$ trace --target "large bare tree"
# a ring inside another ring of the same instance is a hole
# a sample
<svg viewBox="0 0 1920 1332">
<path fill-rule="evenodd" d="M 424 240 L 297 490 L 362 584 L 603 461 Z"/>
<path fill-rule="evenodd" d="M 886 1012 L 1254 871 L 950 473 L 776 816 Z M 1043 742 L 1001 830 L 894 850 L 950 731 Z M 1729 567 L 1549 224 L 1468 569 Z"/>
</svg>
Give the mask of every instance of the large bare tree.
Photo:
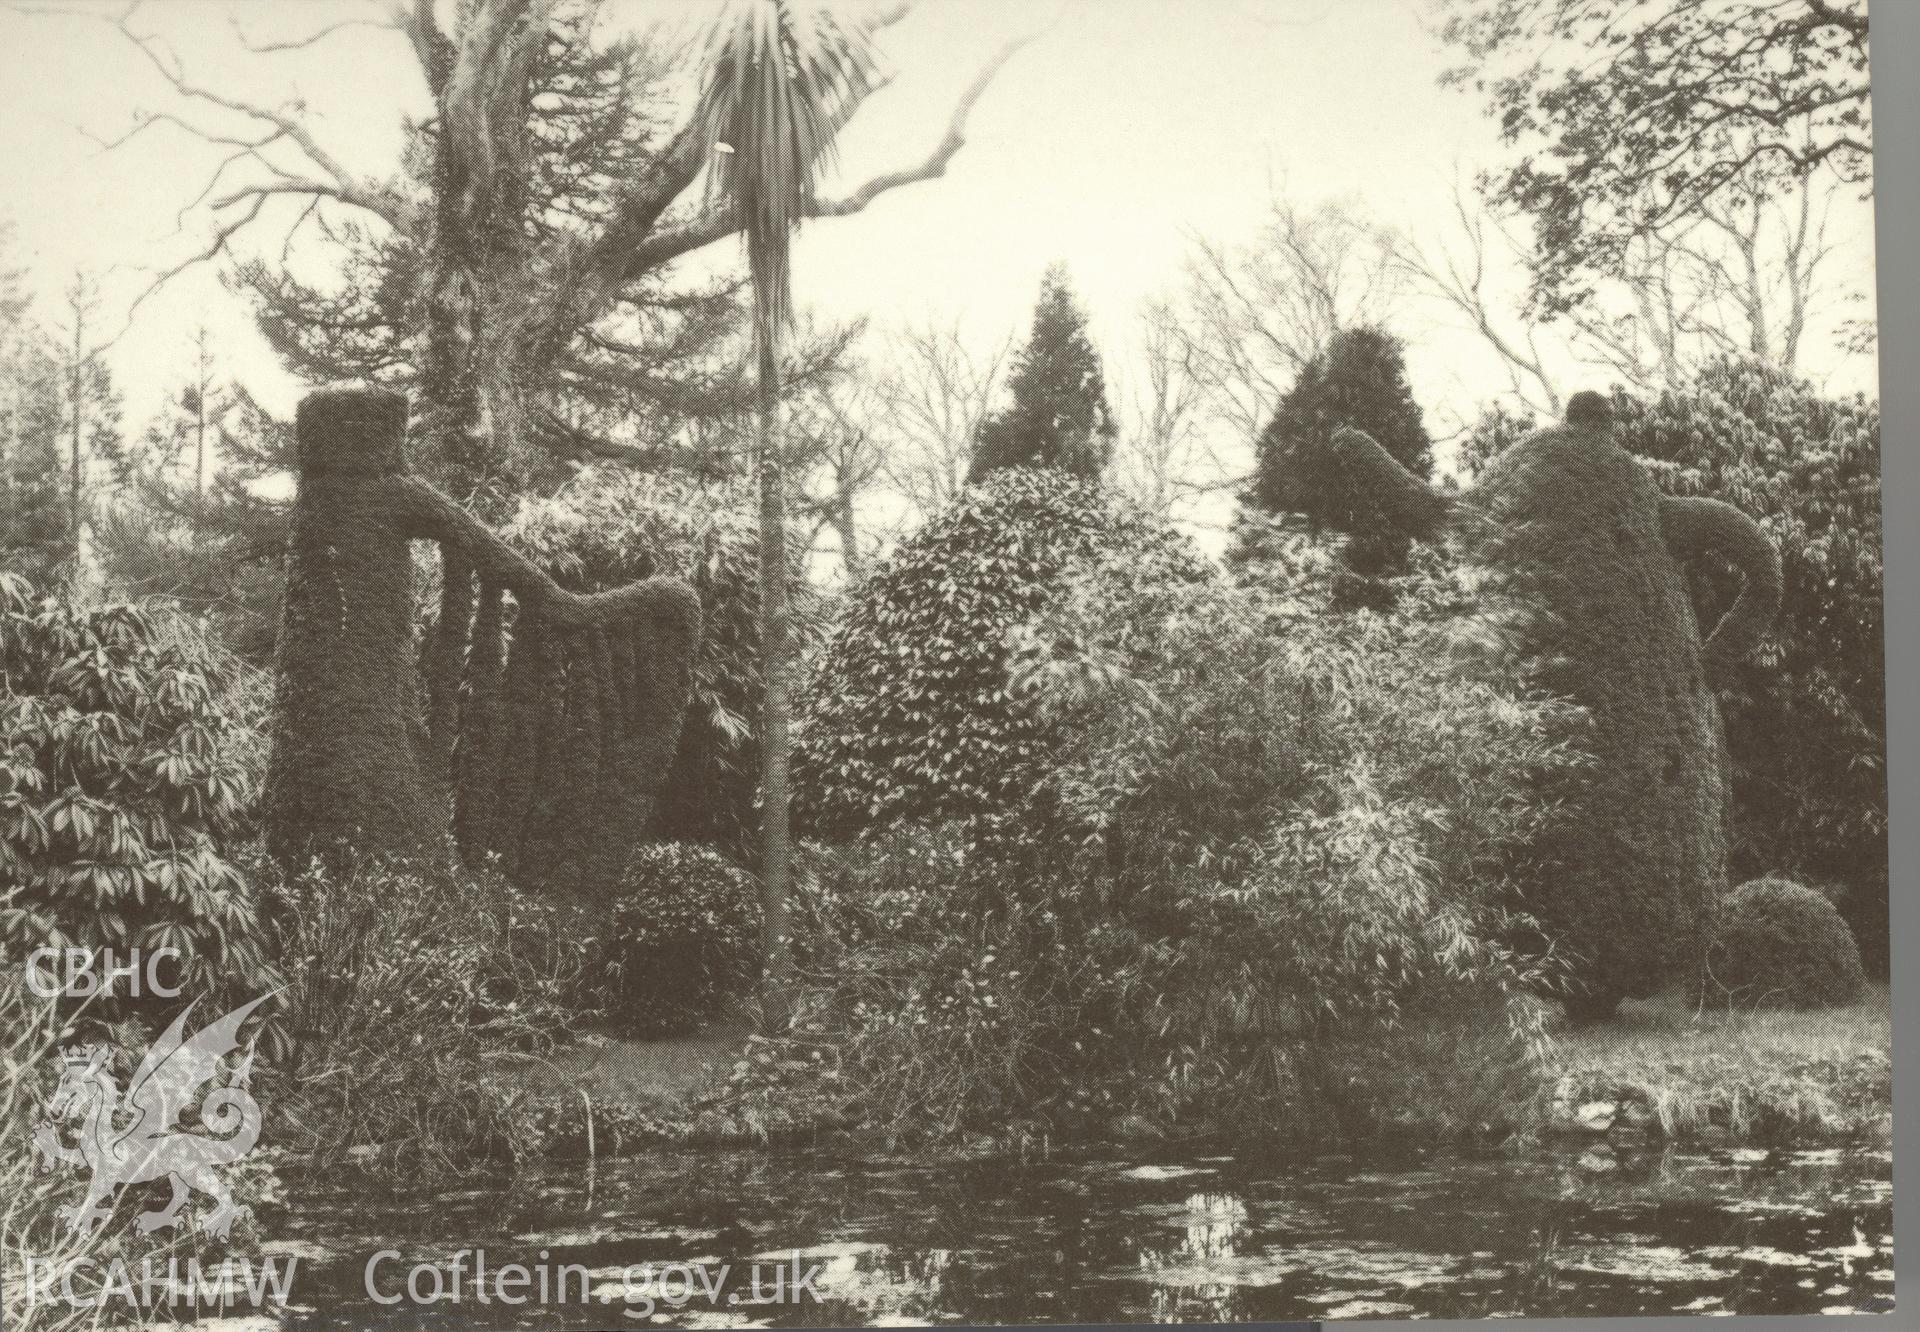
<svg viewBox="0 0 1920 1332">
<path fill-rule="evenodd" d="M 992 410 L 1012 348 L 1011 332 L 994 345 L 976 349 L 954 324 L 929 323 L 890 330 L 887 340 L 892 359 L 874 371 L 874 391 L 880 405 L 886 481 L 922 522 L 949 506 L 966 486 L 977 432 Z"/>
<path fill-rule="evenodd" d="M 1743 210 L 1749 201 L 1778 198 L 1819 178 L 1870 189 L 1872 144 L 1868 0 L 1435 0 L 1445 37 L 1465 58 L 1447 79 L 1483 98 L 1513 156 L 1487 182 L 1502 205 L 1534 219 L 1540 258 L 1532 295 L 1542 309 L 1562 313 L 1589 300 L 1598 281 L 1630 266 L 1635 241 L 1668 241 L 1695 222 Z"/>
<path fill-rule="evenodd" d="M 411 162 L 370 169 L 348 163 L 298 98 L 273 104 L 197 79 L 155 25 L 167 12 L 133 3 L 112 11 L 28 4 L 15 9 L 95 20 L 137 52 L 173 101 L 101 141 L 110 148 L 161 131 L 189 134 L 210 147 L 210 171 L 182 212 L 201 236 L 189 255 L 155 276 L 162 281 L 194 264 L 240 255 L 246 237 L 262 226 L 278 226 L 277 240 L 250 256 L 277 278 L 295 231 L 306 226 L 408 258 L 406 290 L 377 312 L 346 299 L 328 315 L 340 340 L 365 332 L 369 374 L 391 369 L 394 341 L 358 324 L 404 322 L 413 389 L 430 455 L 447 481 L 474 492 L 536 467 L 542 447 L 595 447 L 593 438 L 553 420 L 536 393 L 564 353 L 614 355 L 647 332 L 646 317 L 671 312 L 678 294 L 661 286 L 670 264 L 733 234 L 728 214 L 693 191 L 707 161 L 691 120 L 661 120 L 657 107 L 696 71 L 689 55 L 650 35 L 594 43 L 595 0 L 465 0 L 456 6 L 405 0 L 283 40 L 241 37 L 262 59 L 325 42 L 394 40 L 411 52 L 429 111 L 413 125 Z M 923 157 L 806 204 L 806 219 L 855 215 L 888 191 L 941 176 L 965 143 L 969 115 L 1001 67 L 1032 33 L 996 49 L 956 101 L 943 132 Z M 879 15 L 884 28 L 907 12 L 903 4 Z M 867 99 L 864 91 L 843 109 L 850 118 Z M 583 159 L 576 147 L 597 140 L 601 148 Z"/>
<path fill-rule="evenodd" d="M 1695 215 L 1667 229 L 1633 236 L 1621 250 L 1615 271 L 1596 278 L 1582 303 L 1552 315 L 1528 299 L 1546 257 L 1528 220 L 1502 211 L 1471 186 L 1456 179 L 1448 221 L 1417 236 L 1397 237 L 1394 252 L 1412 291 L 1436 301 L 1477 332 L 1507 372 L 1509 403 L 1539 416 L 1557 417 L 1578 374 L 1648 393 L 1683 381 L 1708 358 L 1733 353 L 1796 370 L 1814 322 L 1848 299 L 1847 286 L 1832 272 L 1829 221 L 1844 186 L 1829 179 L 1790 182 L 1772 198 L 1730 191 L 1702 204 Z"/>
<path fill-rule="evenodd" d="M 1390 324 L 1404 279 L 1383 229 L 1356 202 L 1335 200 L 1309 207 L 1277 194 L 1255 235 L 1239 245 L 1195 237 L 1175 318 L 1164 325 L 1182 338 L 1184 366 L 1203 388 L 1212 417 L 1250 450 L 1297 374 L 1345 327 Z"/>
<path fill-rule="evenodd" d="M 1141 337 L 1137 371 L 1122 379 L 1119 395 L 1121 423 L 1112 474 L 1118 486 L 1145 509 L 1165 517 L 1183 516 L 1194 500 L 1237 486 L 1245 477 L 1244 459 L 1231 458 L 1221 447 L 1221 432 L 1208 428 L 1206 388 L 1196 370 L 1197 351 L 1173 302 L 1155 299 L 1144 306 L 1139 324 Z"/>
</svg>

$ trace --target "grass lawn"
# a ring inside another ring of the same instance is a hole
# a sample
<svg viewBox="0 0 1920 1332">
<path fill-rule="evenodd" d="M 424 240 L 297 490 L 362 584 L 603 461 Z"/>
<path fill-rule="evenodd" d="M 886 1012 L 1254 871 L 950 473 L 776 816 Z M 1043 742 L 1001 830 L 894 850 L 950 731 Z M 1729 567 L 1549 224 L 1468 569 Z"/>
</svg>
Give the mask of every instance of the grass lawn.
<svg viewBox="0 0 1920 1332">
<path fill-rule="evenodd" d="M 1675 1137 L 1825 1137 L 1870 1136 L 1891 1132 L 1891 1014 L 1888 987 L 1875 984 L 1861 1002 L 1844 1008 L 1807 1011 L 1696 1010 L 1677 994 L 1623 1005 L 1614 1021 L 1562 1032 L 1557 1039 L 1552 1078 L 1559 1110 L 1609 1104 L 1619 1107 L 1618 1122 Z"/>
<path fill-rule="evenodd" d="M 1857 1005 L 1815 1011 L 1695 1009 L 1679 993 L 1622 1004 L 1613 1021 L 1557 1032 L 1546 1067 L 1515 1060 L 1489 1012 L 1432 1032 L 1417 1024 L 1388 1039 L 1337 1057 L 1350 1092 L 1360 1104 L 1353 1118 L 1390 1137 L 1437 1140 L 1509 1135 L 1637 1133 L 1684 1141 L 1885 1140 L 1891 1133 L 1891 1012 L 1887 986 L 1875 985 Z M 592 1035 L 544 1060 L 528 1060 L 503 1074 L 534 1106 L 557 1154 L 618 1153 L 652 1141 L 762 1140 L 765 1124 L 808 1119 L 809 1108 L 779 1086 L 764 1089 L 758 1112 L 739 1122 L 699 1108 L 751 1045 L 748 1025 L 726 1021 L 698 1034 L 654 1041 Z"/>
</svg>

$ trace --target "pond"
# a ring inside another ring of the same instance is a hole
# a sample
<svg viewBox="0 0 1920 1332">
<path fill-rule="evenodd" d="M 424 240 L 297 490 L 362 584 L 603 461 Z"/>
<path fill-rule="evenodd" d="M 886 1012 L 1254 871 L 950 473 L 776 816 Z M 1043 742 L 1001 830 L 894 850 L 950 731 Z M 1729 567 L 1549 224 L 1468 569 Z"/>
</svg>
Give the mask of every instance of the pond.
<svg viewBox="0 0 1920 1332">
<path fill-rule="evenodd" d="M 1165 1156 L 1145 1163 L 1080 1155 L 1021 1160 L 932 1160 L 806 1152 L 677 1152 L 524 1175 L 512 1189 L 378 1200 L 301 1184 L 283 1215 L 264 1218 L 271 1253 L 299 1264 L 281 1324 L 292 1327 L 676 1326 L 1352 1319 L 1356 1318 L 1881 1312 L 1893 1306 L 1891 1156 L 1883 1150 L 1664 1149 L 1575 1144 L 1523 1156 L 1450 1154 L 1374 1157 L 1257 1154 Z"/>
</svg>

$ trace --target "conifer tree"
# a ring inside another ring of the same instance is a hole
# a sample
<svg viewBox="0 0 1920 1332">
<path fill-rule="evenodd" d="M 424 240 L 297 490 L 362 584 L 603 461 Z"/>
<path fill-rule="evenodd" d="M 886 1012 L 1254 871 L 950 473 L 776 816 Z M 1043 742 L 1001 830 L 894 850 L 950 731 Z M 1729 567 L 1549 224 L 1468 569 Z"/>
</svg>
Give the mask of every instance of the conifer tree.
<svg viewBox="0 0 1920 1332">
<path fill-rule="evenodd" d="M 1012 401 L 1008 407 L 982 421 L 976 440 L 968 481 L 976 482 L 996 470 L 1011 467 L 1049 467 L 1084 480 L 1097 480 L 1109 461 L 1116 430 L 1107 401 L 1101 363 L 1087 331 L 1085 315 L 1073 293 L 1063 264 L 1050 266 L 1042 283 L 1029 342 L 1017 356 L 1008 380 Z"/>
<path fill-rule="evenodd" d="M 1248 498 L 1253 506 L 1269 514 L 1302 516 L 1311 530 L 1333 529 L 1354 537 L 1347 550 L 1348 565 L 1360 574 L 1379 575 L 1399 566 L 1407 543 L 1363 489 L 1355 487 L 1346 472 L 1329 465 L 1331 437 L 1342 427 L 1360 430 L 1378 442 L 1395 461 L 1423 482 L 1432 476 L 1431 442 L 1407 381 L 1403 349 L 1398 339 L 1381 329 L 1365 326 L 1342 330 L 1301 372 L 1258 441 L 1256 473 Z"/>
<path fill-rule="evenodd" d="M 55 347 L 35 321 L 25 272 L 8 262 L 14 229 L 0 224 L 0 566 L 43 584 L 51 582 L 73 551 L 69 504 L 63 483 L 63 442 L 66 438 L 64 400 L 65 381 Z"/>
<path fill-rule="evenodd" d="M 0 349 L 0 566 L 42 584 L 49 582 L 70 552 L 67 505 L 61 482 L 61 405 L 55 365 L 45 347 L 30 337 L 8 337 Z"/>
<path fill-rule="evenodd" d="M 195 498 L 204 498 L 219 466 L 219 442 L 227 416 L 237 403 L 233 389 L 219 381 L 217 359 L 208 330 L 201 324 L 191 337 L 192 357 L 185 382 L 148 429 L 142 444 L 141 470 L 148 471 Z"/>
<path fill-rule="evenodd" d="M 91 276 L 77 270 L 64 295 L 64 320 L 54 349 L 66 440 L 69 545 L 77 552 L 82 548 L 90 497 L 99 485 L 117 485 L 125 479 L 127 461 L 121 434 L 121 396 L 104 357 L 105 343 L 98 340 L 98 289 Z"/>
</svg>

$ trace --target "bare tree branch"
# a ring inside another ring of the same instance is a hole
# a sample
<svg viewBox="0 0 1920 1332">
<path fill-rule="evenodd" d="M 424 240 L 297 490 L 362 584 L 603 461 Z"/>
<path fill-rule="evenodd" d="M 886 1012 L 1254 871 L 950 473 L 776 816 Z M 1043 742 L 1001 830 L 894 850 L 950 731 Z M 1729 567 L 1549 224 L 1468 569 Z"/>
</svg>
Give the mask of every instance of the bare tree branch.
<svg viewBox="0 0 1920 1332">
<path fill-rule="evenodd" d="M 257 55 L 309 48 L 324 38 L 340 31 L 354 28 L 397 29 L 400 25 L 395 20 L 361 19 L 342 20 L 321 28 L 305 37 L 274 42 L 257 43 L 250 39 L 237 16 L 230 16 L 229 23 L 242 46 Z"/>
</svg>

